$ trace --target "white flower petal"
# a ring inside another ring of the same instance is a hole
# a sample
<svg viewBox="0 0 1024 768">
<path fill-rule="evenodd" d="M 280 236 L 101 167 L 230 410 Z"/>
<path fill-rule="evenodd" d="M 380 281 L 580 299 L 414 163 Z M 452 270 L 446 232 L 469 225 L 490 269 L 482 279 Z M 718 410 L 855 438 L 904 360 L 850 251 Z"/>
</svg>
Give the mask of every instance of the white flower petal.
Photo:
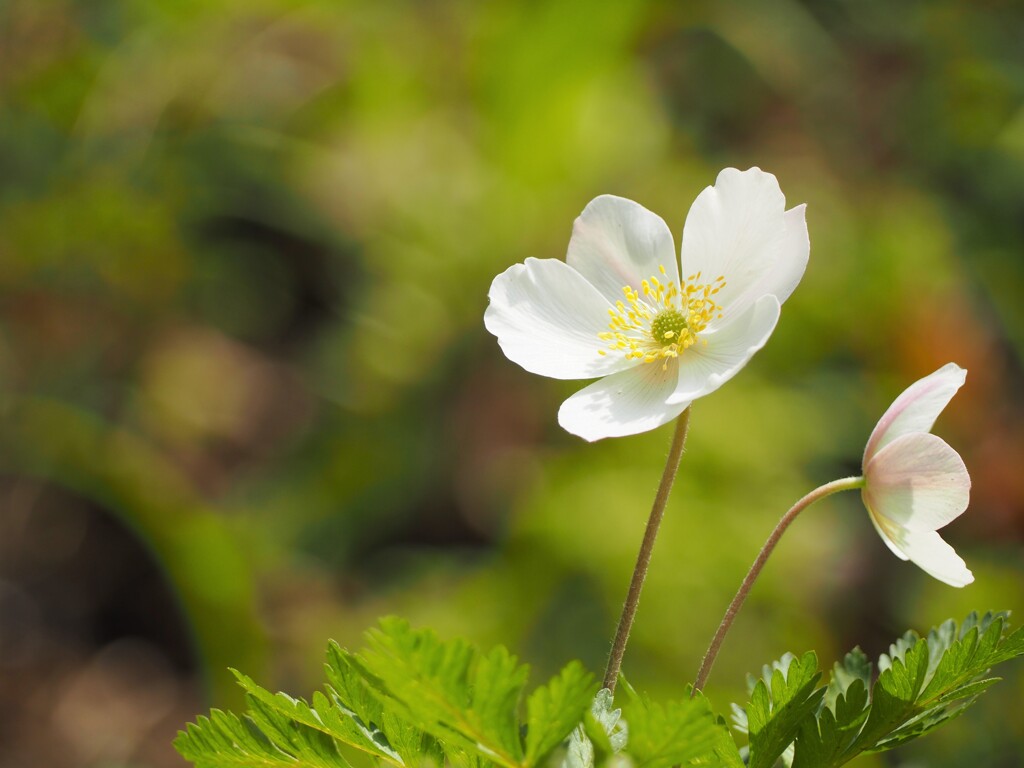
<svg viewBox="0 0 1024 768">
<path fill-rule="evenodd" d="M 790 297 L 802 278 L 808 264 L 810 244 L 806 220 L 806 204 L 800 204 L 785 212 L 784 217 L 785 230 L 780 247 L 780 256 L 775 268 L 768 276 L 769 284 L 765 286 L 783 303 Z"/>
<path fill-rule="evenodd" d="M 681 247 L 681 264 L 684 277 L 700 271 L 704 281 L 711 281 L 720 275 L 725 277 L 726 285 L 716 297 L 726 315 L 743 314 L 761 295 L 772 294 L 782 303 L 789 297 L 805 271 L 809 252 L 809 243 L 803 205 L 785 212 L 785 198 L 774 175 L 755 168 L 742 172 L 729 167 L 718 175 L 715 185 L 702 191 L 690 209 L 684 228 Z"/>
<path fill-rule="evenodd" d="M 951 546 L 947 543 L 934 531 L 912 531 L 902 528 L 896 527 L 889 532 L 893 537 L 891 542 L 883 535 L 887 544 L 905 560 L 910 560 L 931 576 L 951 586 L 962 587 L 975 581 L 973 574 Z"/>
<path fill-rule="evenodd" d="M 528 258 L 525 263 L 514 265 L 493 280 L 489 294 L 490 303 L 484 315 L 485 328 L 497 337 L 504 355 L 530 372 L 559 379 L 578 379 L 591 378 L 622 370 L 636 364 L 620 354 L 601 355 L 598 351 L 607 345 L 597 335 L 608 328 L 608 302 L 584 277 L 560 260 Z"/>
<path fill-rule="evenodd" d="M 764 346 L 774 329 L 780 315 L 780 302 L 774 295 L 764 295 L 742 315 L 732 318 L 725 318 L 710 331 L 702 333 L 696 344 L 683 352 L 679 358 L 679 378 L 675 390 L 668 398 L 669 404 L 688 402 L 714 391 L 740 371 L 755 353 Z"/>
<path fill-rule="evenodd" d="M 893 541 L 899 536 L 898 526 L 886 519 L 875 515 L 862 490 L 862 499 L 869 513 L 869 517 L 873 525 L 887 547 L 900 559 L 905 561 L 910 559 Z"/>
<path fill-rule="evenodd" d="M 688 406 L 689 402 L 668 405 L 665 400 L 675 387 L 677 376 L 675 361 L 670 361 L 665 371 L 660 362 L 639 365 L 595 382 L 567 399 L 558 412 L 558 422 L 564 429 L 589 441 L 641 433 L 655 428 L 675 418 Z"/>
<path fill-rule="evenodd" d="M 872 457 L 888 444 L 903 435 L 916 432 L 929 432 L 938 416 L 965 382 L 966 370 L 953 363 L 948 363 L 937 371 L 919 380 L 906 389 L 893 403 L 880 419 L 873 431 L 866 446 L 863 462 L 866 467 Z"/>
<path fill-rule="evenodd" d="M 876 453 L 865 469 L 864 501 L 872 513 L 911 531 L 933 531 L 945 526 L 964 512 L 968 506 L 971 484 L 968 472 L 959 454 L 939 437 L 928 433 L 918 432 L 901 436 Z"/>
<path fill-rule="evenodd" d="M 628 285 L 639 291 L 641 282 L 653 276 L 660 276 L 659 267 L 664 266 L 666 270 L 666 280 L 678 283 L 678 272 L 672 235 L 664 220 L 634 201 L 610 195 L 602 195 L 591 201 L 575 221 L 567 254 L 566 261 L 613 303 L 623 298 L 622 288 Z"/>
</svg>

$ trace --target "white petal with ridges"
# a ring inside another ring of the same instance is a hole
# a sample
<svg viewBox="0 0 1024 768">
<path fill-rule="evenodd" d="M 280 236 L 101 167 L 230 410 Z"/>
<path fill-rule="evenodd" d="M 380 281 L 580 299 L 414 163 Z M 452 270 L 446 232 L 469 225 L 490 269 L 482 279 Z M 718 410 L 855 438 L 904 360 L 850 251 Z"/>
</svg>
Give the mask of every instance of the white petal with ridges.
<svg viewBox="0 0 1024 768">
<path fill-rule="evenodd" d="M 865 466 L 869 463 L 873 455 L 902 435 L 918 432 L 929 432 L 940 414 L 965 381 L 967 371 L 953 363 L 949 363 L 938 370 L 914 383 L 899 396 L 882 416 L 871 435 L 866 446 L 864 457 Z"/>
<path fill-rule="evenodd" d="M 558 422 L 564 429 L 589 441 L 641 433 L 655 428 L 676 418 L 690 403 L 667 404 L 666 399 L 673 391 L 677 380 L 676 363 L 671 360 L 664 371 L 660 362 L 639 365 L 625 371 L 605 377 L 573 395 L 562 404 L 558 414 Z"/>
<path fill-rule="evenodd" d="M 934 531 L 946 525 L 963 513 L 968 506 L 971 486 L 969 474 L 959 454 L 940 438 L 932 434 L 919 432 L 901 436 L 887 445 L 875 455 L 865 468 L 864 474 L 866 483 L 864 493 L 866 504 L 873 512 L 900 527 L 913 531 Z"/>
<path fill-rule="evenodd" d="M 679 358 L 679 378 L 675 389 L 668 399 L 669 403 L 688 402 L 714 391 L 740 371 L 755 353 L 764 346 L 774 329 L 780 315 L 780 303 L 773 295 L 765 295 L 742 316 L 724 320 L 711 331 L 702 333 L 696 344 L 683 352 Z"/>
<path fill-rule="evenodd" d="M 727 283 L 716 298 L 727 315 L 743 314 L 761 295 L 772 294 L 782 303 L 789 297 L 805 271 L 810 250 L 803 205 L 785 212 L 785 198 L 774 175 L 754 168 L 742 172 L 729 167 L 718 175 L 715 185 L 702 191 L 689 211 L 684 228 L 681 247 L 681 267 L 684 277 L 700 271 L 705 282 L 722 275 Z"/>
<path fill-rule="evenodd" d="M 565 261 L 580 273 L 612 303 L 623 299 L 623 287 L 628 285 L 639 291 L 641 282 L 653 276 L 660 277 L 659 267 L 664 266 L 666 270 L 665 280 L 678 282 L 678 272 L 673 237 L 664 220 L 634 201 L 610 195 L 602 195 L 591 201 L 575 221 Z"/>
<path fill-rule="evenodd" d="M 504 354 L 511 360 L 531 372 L 558 379 L 578 379 L 591 378 L 622 370 L 636 363 L 625 359 L 624 354 L 598 353 L 607 344 L 597 336 L 608 329 L 608 302 L 584 277 L 560 260 L 529 258 L 525 263 L 514 265 L 493 280 L 489 294 L 490 303 L 484 315 L 485 328 L 497 337 Z"/>
<path fill-rule="evenodd" d="M 962 587 L 974 581 L 973 574 L 952 547 L 934 531 L 915 531 L 899 528 L 895 532 L 893 543 L 907 558 L 931 576 L 951 586 Z"/>
</svg>

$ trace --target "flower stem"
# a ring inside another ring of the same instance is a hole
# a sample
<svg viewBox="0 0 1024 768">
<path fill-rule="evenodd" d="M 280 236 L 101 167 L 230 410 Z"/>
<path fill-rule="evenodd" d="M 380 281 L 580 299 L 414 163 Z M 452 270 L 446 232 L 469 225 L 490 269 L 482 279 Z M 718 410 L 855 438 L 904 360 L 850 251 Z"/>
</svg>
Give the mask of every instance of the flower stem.
<svg viewBox="0 0 1024 768">
<path fill-rule="evenodd" d="M 688 431 L 690 407 L 687 407 L 678 417 L 669 453 L 648 521 L 633 573 L 626 600 L 621 614 L 604 676 L 603 686 L 614 693 L 626 646 L 639 602 L 640 595 L 647 572 L 658 531 L 670 492 L 678 470 Z"/>
<path fill-rule="evenodd" d="M 768 559 L 782 535 L 795 518 L 806 508 L 815 502 L 840 491 L 862 488 L 864 484 L 864 477 L 849 477 L 828 483 L 817 488 L 802 498 L 786 512 L 769 536 L 743 581 L 727 610 L 704 656 L 691 693 L 691 697 L 704 686 L 725 637 L 733 622 L 735 617 Z"/>
</svg>

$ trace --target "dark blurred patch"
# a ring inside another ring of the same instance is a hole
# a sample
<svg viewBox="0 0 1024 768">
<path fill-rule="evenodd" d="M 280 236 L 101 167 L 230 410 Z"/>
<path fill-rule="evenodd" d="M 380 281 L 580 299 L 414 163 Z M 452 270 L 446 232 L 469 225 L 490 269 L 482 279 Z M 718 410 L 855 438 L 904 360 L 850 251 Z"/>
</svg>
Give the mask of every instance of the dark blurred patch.
<svg viewBox="0 0 1024 768">
<path fill-rule="evenodd" d="M 109 514 L 91 502 L 66 491 L 25 478 L 7 477 L 0 480 L 0 766 L 38 765 L 61 766 L 93 765 L 98 761 L 143 760 L 154 766 L 177 765 L 168 744 L 181 718 L 200 705 L 197 661 L 185 619 L 168 583 L 142 543 Z"/>
<path fill-rule="evenodd" d="M 450 563 L 476 561 L 476 555 L 497 555 L 507 538 L 509 518 L 521 493 L 535 482 L 538 471 L 536 448 L 552 425 L 551 419 L 534 407 L 539 382 L 522 372 L 508 369 L 489 337 L 480 332 L 462 340 L 444 362 L 385 414 L 362 414 L 331 411 L 330 426 L 302 447 L 297 461 L 302 477 L 336 488 L 333 494 L 314 500 L 324 508 L 306 526 L 296 545 L 333 569 L 340 580 L 355 578 L 379 587 L 404 583 L 422 568 L 425 553 Z"/>
<path fill-rule="evenodd" d="M 323 244 L 269 222 L 228 215 L 209 219 L 200 225 L 199 237 L 211 248 L 210 259 L 201 270 L 209 277 L 196 287 L 201 315 L 239 330 L 244 335 L 272 348 L 287 351 L 303 345 L 327 324 L 336 322 L 344 316 L 349 295 L 356 285 L 357 262 L 352 258 L 339 258 Z"/>
<path fill-rule="evenodd" d="M 744 57 L 711 28 L 682 23 L 683 19 L 674 17 L 650 30 L 645 49 L 655 76 L 657 90 L 663 99 L 676 128 L 681 134 L 694 137 L 704 153 L 715 155 L 737 145 L 746 145 L 763 131 L 766 111 L 774 111 L 783 106 L 784 100 L 768 86 Z"/>
<path fill-rule="evenodd" d="M 533 679 L 538 683 L 547 675 L 556 673 L 559 660 L 578 659 L 597 674 L 607 662 L 609 642 L 605 636 L 618 618 L 608 611 L 599 586 L 589 574 L 578 572 L 566 574 L 547 597 L 531 626 L 523 643 L 523 651 L 527 658 L 536 658 L 548 662 L 548 666 L 539 668 Z M 543 555 L 535 552 L 534 556 L 538 561 Z"/>
<path fill-rule="evenodd" d="M 270 351 L 286 355 L 303 351 L 326 327 L 345 323 L 352 301 L 365 279 L 359 246 L 330 224 L 317 218 L 289 186 L 281 183 L 287 156 L 279 143 L 264 144 L 228 126 L 202 124 L 192 130 L 179 126 L 166 128 L 166 141 L 162 144 L 160 161 L 187 191 L 181 220 L 185 236 L 196 252 L 195 274 L 187 298 L 198 320 L 208 322 L 241 339 L 264 346 Z"/>
</svg>

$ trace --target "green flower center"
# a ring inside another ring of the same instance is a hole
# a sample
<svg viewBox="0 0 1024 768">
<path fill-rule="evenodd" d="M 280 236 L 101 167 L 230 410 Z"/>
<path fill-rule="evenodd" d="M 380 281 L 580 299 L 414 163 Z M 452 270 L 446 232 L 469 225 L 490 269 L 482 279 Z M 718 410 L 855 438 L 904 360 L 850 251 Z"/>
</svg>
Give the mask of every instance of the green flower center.
<svg viewBox="0 0 1024 768">
<path fill-rule="evenodd" d="M 598 355 L 605 355 L 609 352 L 622 352 L 628 360 L 637 360 L 646 363 L 661 361 L 663 370 L 667 370 L 669 360 L 674 359 L 698 341 L 698 335 L 716 318 L 722 318 L 722 308 L 714 298 L 726 284 L 723 275 L 708 283 L 701 282 L 701 273 L 697 272 L 679 283 L 672 281 L 663 284 L 657 275 L 641 281 L 640 291 L 629 285 L 623 287 L 624 300 L 620 300 L 608 309 L 610 320 L 608 331 L 598 333 L 598 338 L 607 343 L 607 348 L 598 350 Z M 658 268 L 662 277 L 667 277 L 667 270 L 662 266 Z"/>
<path fill-rule="evenodd" d="M 684 332 L 688 327 L 687 317 L 680 310 L 674 309 L 666 309 L 657 314 L 651 323 L 650 330 L 651 335 L 655 342 L 665 346 L 679 342 Z"/>
</svg>

